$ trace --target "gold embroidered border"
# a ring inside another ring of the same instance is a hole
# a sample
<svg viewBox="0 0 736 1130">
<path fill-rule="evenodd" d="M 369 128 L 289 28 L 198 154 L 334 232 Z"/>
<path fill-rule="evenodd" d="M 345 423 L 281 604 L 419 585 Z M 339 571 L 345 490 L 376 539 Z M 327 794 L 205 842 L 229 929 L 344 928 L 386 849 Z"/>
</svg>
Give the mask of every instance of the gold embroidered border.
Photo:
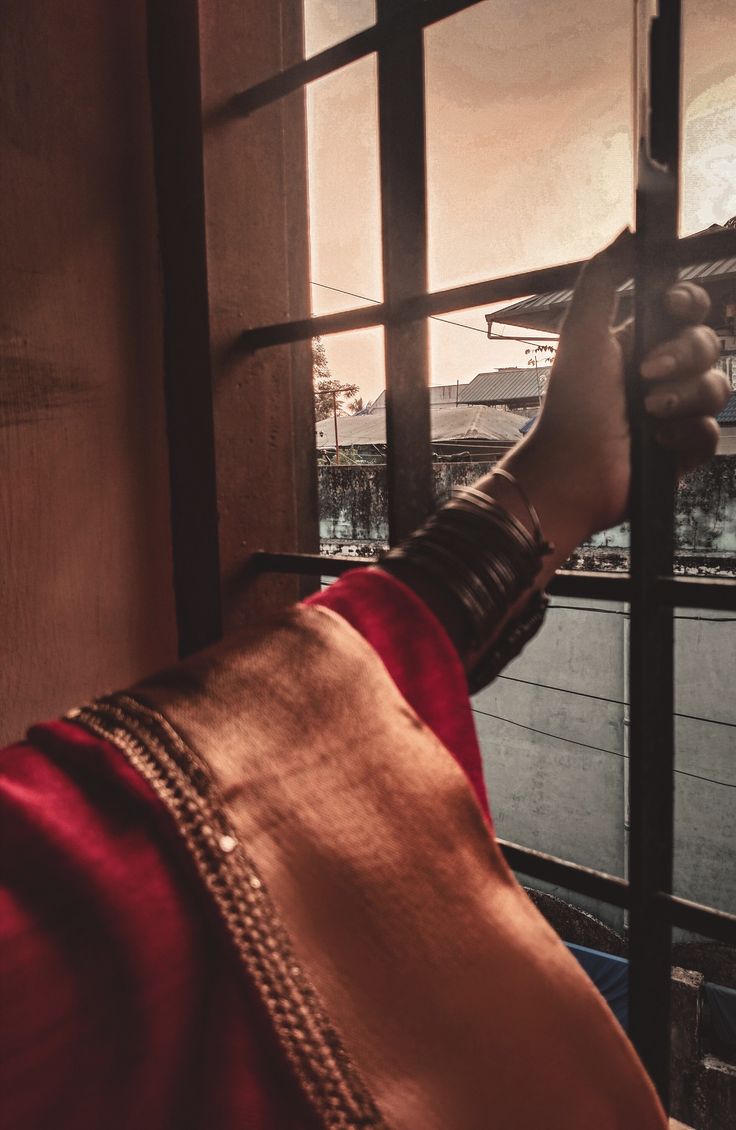
<svg viewBox="0 0 736 1130">
<path fill-rule="evenodd" d="M 267 1010 L 277 1036 L 305 1094 L 328 1130 L 388 1130 L 308 978 L 295 959 L 290 941 L 258 870 L 233 832 L 215 784 L 207 768 L 163 716 L 127 695 L 114 695 L 70 713 L 66 717 L 115 745 L 148 783 L 168 809 L 206 887 L 214 901 L 240 957 Z"/>
</svg>

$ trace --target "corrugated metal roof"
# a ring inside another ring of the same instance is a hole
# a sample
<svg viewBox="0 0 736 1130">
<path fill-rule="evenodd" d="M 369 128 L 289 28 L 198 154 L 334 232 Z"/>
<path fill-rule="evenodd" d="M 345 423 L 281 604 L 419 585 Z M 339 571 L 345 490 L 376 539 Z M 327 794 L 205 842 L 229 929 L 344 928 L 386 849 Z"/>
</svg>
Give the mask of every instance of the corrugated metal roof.
<svg viewBox="0 0 736 1130">
<path fill-rule="evenodd" d="M 433 443 L 477 441 L 515 442 L 519 439 L 520 427 L 527 421 L 524 417 L 484 405 L 462 406 L 456 408 L 452 406 L 431 407 L 431 438 Z M 384 412 L 374 414 L 338 417 L 338 439 L 341 447 L 380 445 L 386 444 L 386 418 Z M 316 426 L 317 450 L 335 449 L 334 418 L 320 421 Z"/>
<path fill-rule="evenodd" d="M 736 424 L 736 392 L 733 392 L 725 407 L 717 417 L 717 421 L 722 425 L 727 424 L 727 425 Z"/>
<path fill-rule="evenodd" d="M 430 405 L 455 405 L 459 387 L 459 398 L 462 402 L 462 391 L 469 386 L 463 383 L 457 384 L 457 382 L 452 384 L 436 385 L 429 386 Z M 370 406 L 362 410 L 361 414 L 372 414 L 376 412 L 385 411 L 386 405 L 386 397 L 385 390 L 382 390 L 378 397 L 374 400 Z"/>
<path fill-rule="evenodd" d="M 547 329 L 552 333 L 551 327 L 557 326 L 569 303 L 572 296 L 572 288 L 534 296 L 495 311 L 486 316 L 489 325 L 496 323 L 532 328 Z M 680 279 L 708 284 L 736 278 L 736 257 L 702 263 L 682 268 L 679 272 Z M 629 279 L 620 287 L 618 293 L 625 297 L 630 297 L 633 292 L 633 279 Z M 534 320 L 524 320 L 530 317 Z"/>
<path fill-rule="evenodd" d="M 550 372 L 550 365 L 526 368 L 512 367 L 479 374 L 461 390 L 460 403 L 511 403 L 516 400 L 538 399 L 541 380 L 542 384 Z"/>
</svg>

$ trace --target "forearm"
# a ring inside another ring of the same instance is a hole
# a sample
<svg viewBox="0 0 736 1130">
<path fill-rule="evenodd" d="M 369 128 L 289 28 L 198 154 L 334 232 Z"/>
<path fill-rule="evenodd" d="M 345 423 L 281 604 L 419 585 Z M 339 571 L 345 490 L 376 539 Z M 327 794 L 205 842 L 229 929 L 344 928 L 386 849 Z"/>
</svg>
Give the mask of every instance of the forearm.
<svg viewBox="0 0 736 1130">
<path fill-rule="evenodd" d="M 530 558 L 519 552 L 512 537 L 494 523 L 491 512 L 485 529 L 481 521 L 476 521 L 471 531 L 477 538 L 477 549 L 468 553 L 466 543 L 453 572 L 451 557 L 444 550 L 454 551 L 453 539 L 445 534 L 438 549 L 428 540 L 426 551 L 416 555 L 410 538 L 406 553 L 391 554 L 381 565 L 410 586 L 434 612 L 454 642 L 467 670 L 471 670 L 508 625 L 524 610 L 535 591 L 543 590 L 551 576 L 589 532 L 580 510 L 569 497 L 570 492 L 559 479 L 554 478 L 531 437 L 513 450 L 493 471 L 476 482 L 473 488 L 500 505 L 504 512 L 519 523 L 535 543 L 550 542 L 551 547 L 545 554 L 534 548 Z M 481 633 L 472 630 L 467 605 L 458 595 L 465 583 L 464 574 L 469 565 L 479 578 L 492 571 L 494 546 L 498 551 L 499 579 L 495 586 L 501 595 L 488 605 L 489 613 L 482 618 Z M 509 481 L 498 470 L 510 472 L 514 481 Z M 440 509 L 439 522 L 446 520 Z"/>
</svg>

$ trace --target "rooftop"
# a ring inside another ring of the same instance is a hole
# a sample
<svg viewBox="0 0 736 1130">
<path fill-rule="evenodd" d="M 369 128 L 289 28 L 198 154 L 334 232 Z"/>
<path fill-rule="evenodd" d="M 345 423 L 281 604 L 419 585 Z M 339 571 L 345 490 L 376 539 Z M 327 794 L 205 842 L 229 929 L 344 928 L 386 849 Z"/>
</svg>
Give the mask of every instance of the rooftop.
<svg viewBox="0 0 736 1130">
<path fill-rule="evenodd" d="M 556 333 L 572 296 L 572 288 L 533 296 L 486 315 L 489 334 L 494 323 L 516 326 Z M 725 259 L 701 263 L 682 268 L 679 273 L 680 279 L 698 283 L 711 293 L 722 290 L 730 291 L 736 283 L 736 256 Z M 631 278 L 619 288 L 620 304 L 620 317 L 626 317 L 631 311 L 634 286 Z M 736 226 L 736 216 L 722 227 L 730 228 Z M 717 230 L 723 226 L 713 224 L 709 230 Z"/>
<path fill-rule="evenodd" d="M 538 400 L 550 371 L 551 366 L 523 367 L 509 367 L 490 372 L 479 373 L 470 383 L 461 388 L 460 402 L 464 404 L 473 404 L 512 403 L 516 401 Z"/>
<path fill-rule="evenodd" d="M 431 438 L 433 443 L 459 443 L 483 441 L 513 443 L 519 439 L 520 428 L 526 421 L 524 417 L 484 405 L 431 406 Z M 337 431 L 340 448 L 377 445 L 386 445 L 386 420 L 385 411 L 373 414 L 360 414 L 338 417 Z M 331 417 L 316 424 L 316 442 L 318 451 L 335 449 L 335 432 L 334 421 Z"/>
</svg>

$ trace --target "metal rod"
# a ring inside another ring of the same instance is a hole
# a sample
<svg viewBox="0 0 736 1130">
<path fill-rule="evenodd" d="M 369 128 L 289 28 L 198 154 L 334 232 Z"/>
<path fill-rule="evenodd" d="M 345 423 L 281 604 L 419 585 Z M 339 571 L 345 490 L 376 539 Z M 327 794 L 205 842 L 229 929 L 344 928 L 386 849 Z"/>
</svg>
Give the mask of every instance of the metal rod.
<svg viewBox="0 0 736 1130">
<path fill-rule="evenodd" d="M 386 39 L 378 53 L 378 86 L 384 291 L 388 308 L 394 310 L 409 297 L 427 292 L 427 268 L 424 49 L 422 28 L 413 28 Z M 385 329 L 387 472 L 389 541 L 393 544 L 407 536 L 428 515 L 433 503 L 431 432 L 428 386 L 428 328 L 425 315 L 419 314 L 412 319 L 388 320 Z M 376 0 L 378 24 L 413 6 L 406 0 Z"/>
<path fill-rule="evenodd" d="M 454 312 L 498 301 L 507 301 L 537 293 L 558 291 L 572 288 L 585 261 L 582 260 L 433 292 L 414 294 L 395 304 L 384 302 L 340 312 L 258 327 L 243 331 L 234 347 L 238 351 L 250 351 L 288 342 L 402 321 Z M 663 249 L 680 266 L 736 256 L 736 231 L 729 229 L 676 241 L 674 245 L 663 244 Z"/>
<path fill-rule="evenodd" d="M 677 896 L 659 892 L 656 897 L 656 905 L 659 913 L 674 926 L 732 945 L 736 945 L 736 915 L 684 899 Z"/>
<path fill-rule="evenodd" d="M 498 843 L 509 865 L 512 869 L 525 875 L 555 884 L 619 907 L 627 907 L 629 902 L 629 885 L 624 879 L 570 862 L 540 851 L 530 849 L 503 839 L 497 839 Z"/>
<path fill-rule="evenodd" d="M 393 12 L 388 12 L 380 22 L 301 62 L 284 70 L 236 95 L 231 99 L 229 107 L 233 115 L 244 116 L 281 98 L 297 89 L 331 73 L 376 51 L 402 33 L 408 31 L 419 31 L 432 24 L 477 4 L 480 0 L 424 0 L 418 3 L 395 4 Z"/>
<path fill-rule="evenodd" d="M 659 599 L 671 607 L 682 607 L 723 611 L 736 611 L 736 581 L 724 579 L 666 577 L 657 579 L 656 588 Z M 553 577 L 548 590 L 554 596 L 610 602 L 624 602 L 629 599 L 630 583 L 628 574 L 569 570 L 560 570 Z M 255 572 L 280 572 L 292 574 L 337 576 L 352 568 L 375 563 L 375 558 L 344 557 L 313 554 L 293 554 L 259 551 L 251 558 Z"/>
<path fill-rule="evenodd" d="M 674 831 L 674 723 L 673 616 L 671 607 L 658 600 L 657 577 L 672 573 L 674 550 L 674 504 L 676 480 L 674 458 L 657 446 L 643 409 L 643 390 L 637 367 L 644 354 L 671 332 L 661 304 L 665 290 L 678 276 L 672 251 L 677 235 L 679 174 L 680 0 L 661 0 L 657 17 L 651 18 L 651 0 L 639 0 L 640 109 L 636 203 L 635 272 L 636 342 L 628 386 L 629 408 L 632 435 L 630 637 L 630 810 L 629 871 L 631 895 L 629 926 L 630 1034 L 666 1108 L 669 1100 L 671 924 L 658 912 L 657 895 L 671 892 Z"/>
<path fill-rule="evenodd" d="M 180 656 L 186 656 L 217 640 L 221 630 L 220 573 L 205 227 L 200 80 L 198 5 L 194 0 L 184 0 L 173 9 L 161 0 L 147 0 L 148 53 L 164 307 L 165 392 L 170 476 L 173 577 Z"/>
</svg>

